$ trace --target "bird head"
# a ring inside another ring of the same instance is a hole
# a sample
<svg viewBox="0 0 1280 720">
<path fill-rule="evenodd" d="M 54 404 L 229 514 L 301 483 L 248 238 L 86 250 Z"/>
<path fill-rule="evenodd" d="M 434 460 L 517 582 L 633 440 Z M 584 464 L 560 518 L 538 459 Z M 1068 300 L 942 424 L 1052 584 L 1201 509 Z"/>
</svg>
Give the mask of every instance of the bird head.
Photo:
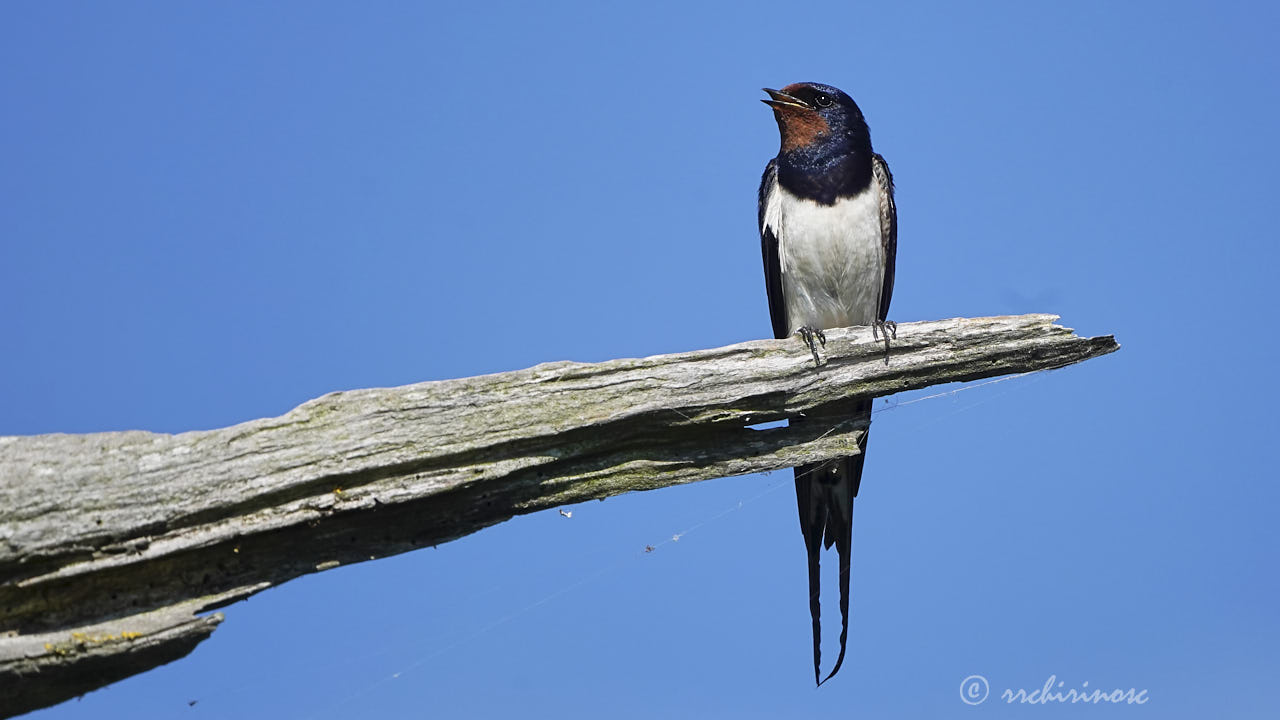
<svg viewBox="0 0 1280 720">
<path fill-rule="evenodd" d="M 783 152 L 812 150 L 829 144 L 834 148 L 867 138 L 869 143 L 869 133 L 861 110 L 850 96 L 838 89 L 827 85 L 806 82 L 788 85 L 780 90 L 763 89 L 771 98 L 761 100 L 772 108 L 781 133 L 781 148 Z"/>
</svg>

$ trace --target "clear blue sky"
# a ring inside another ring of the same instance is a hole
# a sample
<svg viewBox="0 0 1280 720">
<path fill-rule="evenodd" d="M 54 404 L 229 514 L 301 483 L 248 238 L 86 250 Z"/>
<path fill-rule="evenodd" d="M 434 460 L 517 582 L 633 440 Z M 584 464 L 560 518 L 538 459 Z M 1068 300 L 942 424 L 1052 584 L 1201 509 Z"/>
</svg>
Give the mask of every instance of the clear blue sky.
<svg viewBox="0 0 1280 720">
<path fill-rule="evenodd" d="M 589 361 L 710 347 L 771 335 L 755 225 L 757 180 L 778 139 L 759 88 L 810 79 L 840 86 L 858 99 L 897 181 L 901 231 L 893 320 L 1050 311 L 1085 334 L 1116 333 L 1124 349 L 1099 361 L 878 412 L 856 515 L 850 656 L 832 684 L 813 689 L 803 547 L 788 473 L 725 479 L 526 516 L 437 548 L 309 576 L 226 609 L 226 623 L 187 659 L 31 716 L 36 718 L 663 717 L 1067 717 L 1275 717 L 1280 634 L 1275 439 L 1276 116 L 1280 113 L 1275 8 L 1261 3 L 946 3 L 736 4 L 224 3 L 12 3 L 0 4 L 0 434 L 212 428 L 279 413 L 327 391 L 474 375 L 563 359 Z M 1000 690 L 1041 687 L 1051 674 L 1072 686 L 1146 688 L 1148 704 L 1120 709 L 1004 706 Z M 988 677 L 993 697 L 975 709 L 960 702 L 959 683 L 972 673 Z"/>
</svg>

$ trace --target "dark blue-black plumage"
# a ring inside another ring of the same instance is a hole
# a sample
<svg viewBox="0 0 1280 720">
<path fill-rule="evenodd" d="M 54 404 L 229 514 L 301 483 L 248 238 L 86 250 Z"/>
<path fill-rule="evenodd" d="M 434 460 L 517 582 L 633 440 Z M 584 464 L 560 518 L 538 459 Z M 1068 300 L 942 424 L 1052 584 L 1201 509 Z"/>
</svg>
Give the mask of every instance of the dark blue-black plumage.
<svg viewBox="0 0 1280 720">
<path fill-rule="evenodd" d="M 807 197 L 829 206 L 839 197 L 853 196 L 867 187 L 872 180 L 871 164 L 872 150 L 868 126 L 860 109 L 851 97 L 836 88 L 812 83 L 791 85 L 779 95 L 787 95 L 810 105 L 811 110 L 794 110 L 816 115 L 830 131 L 807 142 L 798 142 L 807 138 L 797 138 L 789 147 L 785 146 L 787 123 L 795 119 L 790 107 L 774 105 L 780 132 L 784 137 L 784 145 L 776 159 L 778 182 L 800 197 Z"/>
</svg>

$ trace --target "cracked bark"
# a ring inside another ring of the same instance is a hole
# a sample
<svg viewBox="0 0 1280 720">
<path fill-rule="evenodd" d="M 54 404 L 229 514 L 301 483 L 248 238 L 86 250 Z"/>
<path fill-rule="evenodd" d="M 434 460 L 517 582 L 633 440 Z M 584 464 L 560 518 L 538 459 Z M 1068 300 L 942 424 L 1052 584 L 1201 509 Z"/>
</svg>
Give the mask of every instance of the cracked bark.
<svg viewBox="0 0 1280 720">
<path fill-rule="evenodd" d="M 223 614 L 206 612 L 303 574 L 443 543 L 520 514 L 582 501 L 725 476 L 780 469 L 856 453 L 863 428 L 840 415 L 850 401 L 938 384 L 1060 367 L 1117 350 L 1113 337 L 1082 338 L 1054 324 L 1055 316 L 1027 315 L 901 324 L 889 358 L 868 327 L 829 331 L 820 368 L 796 339 L 755 341 L 715 349 L 590 364 L 558 362 L 506 373 L 388 388 L 330 393 L 277 418 L 250 421 L 228 428 L 171 435 L 137 431 L 0 438 L 0 717 L 46 706 L 183 656 L 215 629 Z M 745 426 L 802 415 L 813 421 L 761 431 Z"/>
</svg>

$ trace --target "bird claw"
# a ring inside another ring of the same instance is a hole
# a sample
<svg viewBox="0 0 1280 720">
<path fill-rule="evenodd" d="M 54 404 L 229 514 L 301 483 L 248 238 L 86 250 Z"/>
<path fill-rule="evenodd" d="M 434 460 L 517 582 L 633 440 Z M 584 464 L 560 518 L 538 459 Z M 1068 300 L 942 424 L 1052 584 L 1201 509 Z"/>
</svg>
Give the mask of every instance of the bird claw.
<svg viewBox="0 0 1280 720">
<path fill-rule="evenodd" d="M 897 326 L 896 322 L 887 320 L 877 320 L 872 322 L 871 327 L 873 335 L 873 341 L 883 339 L 886 352 L 885 361 L 887 365 L 891 339 L 896 340 L 896 332 Z"/>
<path fill-rule="evenodd" d="M 816 366 L 821 365 L 816 346 L 815 339 L 825 348 L 826 339 L 824 332 L 820 329 L 807 326 L 803 326 L 796 330 L 811 352 Z"/>
</svg>

